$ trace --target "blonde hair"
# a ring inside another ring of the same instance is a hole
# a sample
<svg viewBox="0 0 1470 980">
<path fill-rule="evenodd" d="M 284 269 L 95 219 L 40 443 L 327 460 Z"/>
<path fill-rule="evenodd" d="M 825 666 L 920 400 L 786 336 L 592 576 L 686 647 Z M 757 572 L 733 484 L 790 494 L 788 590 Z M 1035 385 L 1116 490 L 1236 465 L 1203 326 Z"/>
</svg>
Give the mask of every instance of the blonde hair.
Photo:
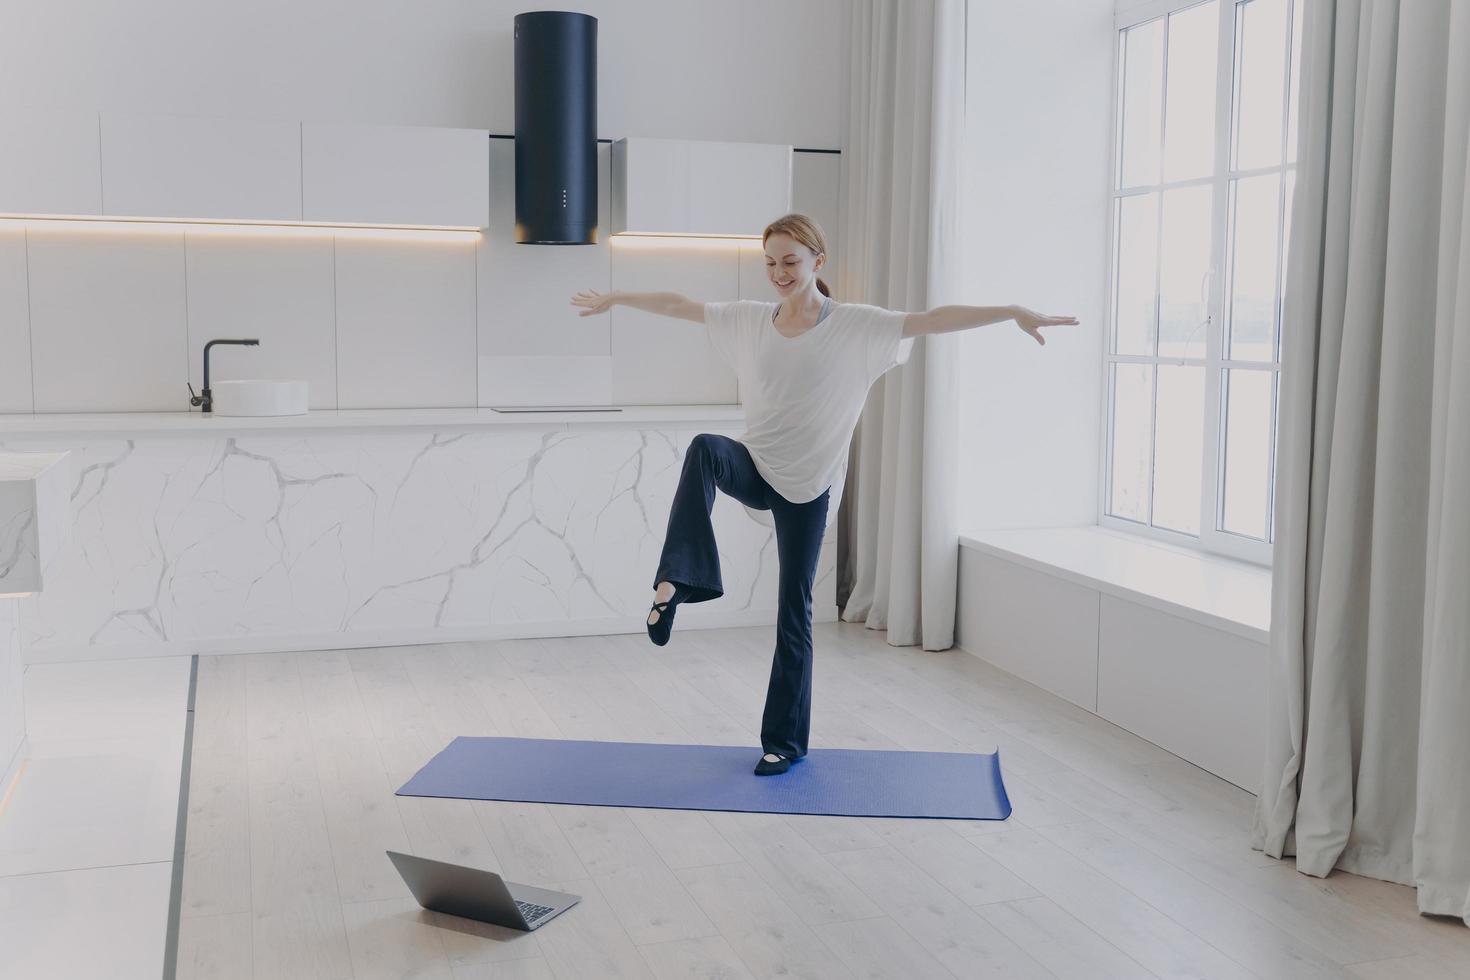
<svg viewBox="0 0 1470 980">
<path fill-rule="evenodd" d="M 825 256 L 827 249 L 826 237 L 818 224 L 807 215 L 799 213 L 790 213 L 775 220 L 765 228 L 762 238 L 763 247 L 772 234 L 785 233 L 817 255 Z M 831 296 L 830 289 L 819 275 L 816 281 L 819 292 L 825 296 Z"/>
</svg>

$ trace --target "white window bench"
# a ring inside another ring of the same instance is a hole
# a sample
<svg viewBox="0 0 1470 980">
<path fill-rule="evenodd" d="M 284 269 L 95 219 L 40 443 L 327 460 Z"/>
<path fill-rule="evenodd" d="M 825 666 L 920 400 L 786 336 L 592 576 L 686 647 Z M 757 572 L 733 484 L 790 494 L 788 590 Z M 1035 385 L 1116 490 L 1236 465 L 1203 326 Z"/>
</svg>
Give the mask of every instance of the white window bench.
<svg viewBox="0 0 1470 980">
<path fill-rule="evenodd" d="M 1105 718 L 1254 793 L 1259 788 L 1270 611 L 1270 569 L 1091 526 L 970 532 L 961 535 L 957 643 L 965 650 Z"/>
</svg>

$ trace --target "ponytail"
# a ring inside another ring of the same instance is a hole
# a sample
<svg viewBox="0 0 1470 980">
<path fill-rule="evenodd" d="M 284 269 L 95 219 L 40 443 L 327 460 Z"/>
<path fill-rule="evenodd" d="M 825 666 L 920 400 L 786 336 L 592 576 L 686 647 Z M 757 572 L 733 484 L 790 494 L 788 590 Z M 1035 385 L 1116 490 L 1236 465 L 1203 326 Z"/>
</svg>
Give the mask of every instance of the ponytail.
<svg viewBox="0 0 1470 980">
<path fill-rule="evenodd" d="M 819 275 L 816 279 L 816 284 L 819 292 L 825 297 L 830 297 L 831 293 L 829 288 Z"/>
</svg>

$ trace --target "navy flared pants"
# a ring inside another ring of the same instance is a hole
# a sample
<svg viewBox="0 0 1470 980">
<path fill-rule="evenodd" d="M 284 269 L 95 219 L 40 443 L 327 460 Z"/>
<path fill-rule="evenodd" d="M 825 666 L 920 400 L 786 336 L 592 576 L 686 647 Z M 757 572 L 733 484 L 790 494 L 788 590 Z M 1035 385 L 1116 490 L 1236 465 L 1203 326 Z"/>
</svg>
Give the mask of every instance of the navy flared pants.
<svg viewBox="0 0 1470 980">
<path fill-rule="evenodd" d="M 668 581 L 682 587 L 688 602 L 706 601 L 723 595 L 719 558 L 711 517 L 717 488 L 750 508 L 772 511 L 780 570 L 775 651 L 762 722 L 762 750 L 795 759 L 807 753 L 810 724 L 813 649 L 812 630 L 812 594 L 817 562 L 825 531 L 830 489 L 808 503 L 790 503 L 760 475 L 742 443 L 721 435 L 699 434 L 691 441 L 672 506 L 665 542 L 654 583 Z"/>
</svg>

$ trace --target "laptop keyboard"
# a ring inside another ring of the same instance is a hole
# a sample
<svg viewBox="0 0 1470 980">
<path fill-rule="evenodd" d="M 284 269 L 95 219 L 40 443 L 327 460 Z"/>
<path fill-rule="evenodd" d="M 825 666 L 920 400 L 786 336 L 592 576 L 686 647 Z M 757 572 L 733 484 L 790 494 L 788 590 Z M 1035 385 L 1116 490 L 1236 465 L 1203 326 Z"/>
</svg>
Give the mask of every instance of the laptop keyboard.
<svg viewBox="0 0 1470 980">
<path fill-rule="evenodd" d="M 553 908 L 517 900 L 516 904 L 528 926 L 553 911 Z"/>
</svg>

